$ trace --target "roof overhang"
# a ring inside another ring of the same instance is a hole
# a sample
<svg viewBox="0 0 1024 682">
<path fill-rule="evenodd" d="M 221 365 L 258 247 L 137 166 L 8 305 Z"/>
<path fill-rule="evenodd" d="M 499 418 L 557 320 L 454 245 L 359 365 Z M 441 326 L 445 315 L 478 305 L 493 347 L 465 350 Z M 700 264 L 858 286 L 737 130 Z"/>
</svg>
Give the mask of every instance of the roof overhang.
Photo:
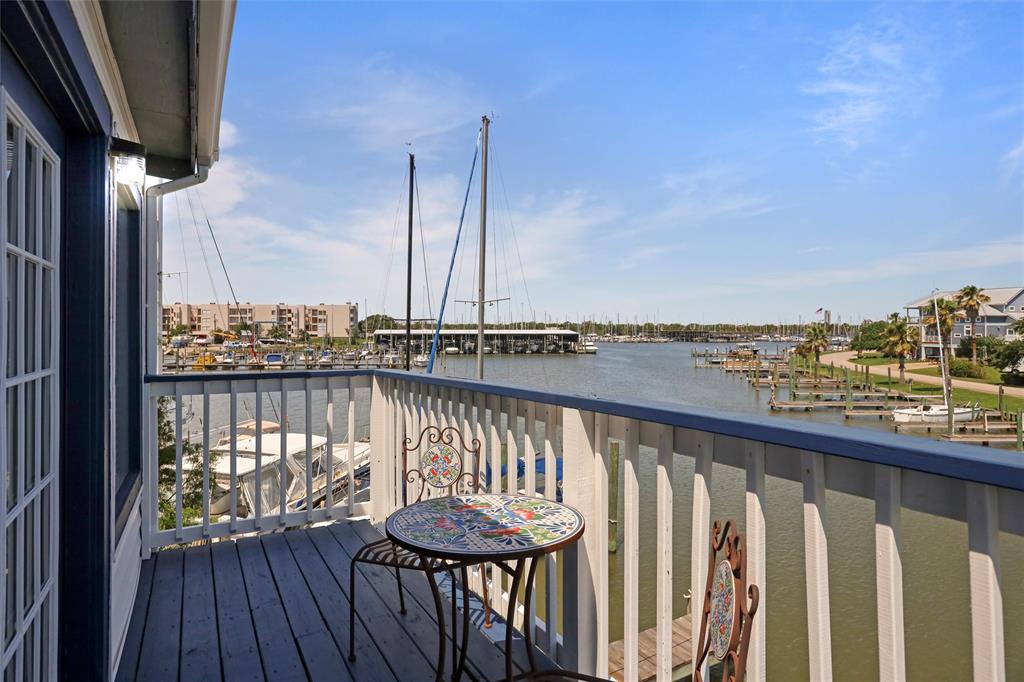
<svg viewBox="0 0 1024 682">
<path fill-rule="evenodd" d="M 210 166 L 218 158 L 220 118 L 229 49 L 236 5 L 234 0 L 152 0 L 145 2 L 127 2 L 103 0 L 100 4 L 109 43 L 115 57 L 128 107 L 140 143 L 147 148 L 147 174 L 174 180 L 193 174 L 198 165 Z"/>
</svg>

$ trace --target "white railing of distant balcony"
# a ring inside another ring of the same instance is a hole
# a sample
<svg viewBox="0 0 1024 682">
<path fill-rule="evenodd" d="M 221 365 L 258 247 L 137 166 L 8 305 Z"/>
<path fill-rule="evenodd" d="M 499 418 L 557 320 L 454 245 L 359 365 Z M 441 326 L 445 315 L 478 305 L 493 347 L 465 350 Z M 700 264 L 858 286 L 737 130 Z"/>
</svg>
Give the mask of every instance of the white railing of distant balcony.
<svg viewBox="0 0 1024 682">
<path fill-rule="evenodd" d="M 694 586 L 690 611 L 694 636 L 698 632 L 712 523 L 712 468 L 723 466 L 739 472 L 745 482 L 737 500 L 716 499 L 714 504 L 738 504 L 746 540 L 749 581 L 759 586 L 762 604 L 756 616 L 747 667 L 748 680 L 766 679 L 766 614 L 772 607 L 772 585 L 767 569 L 766 483 L 778 479 L 799 484 L 806 596 L 807 672 L 812 680 L 832 679 L 833 623 L 830 607 L 830 540 L 826 534 L 826 492 L 850 495 L 873 502 L 878 675 L 882 679 L 904 679 L 907 668 L 905 647 L 902 514 L 906 509 L 966 524 L 966 557 L 949 557 L 968 564 L 973 675 L 975 680 L 1003 680 L 1006 676 L 999 534 L 1024 535 L 1024 463 L 1011 453 L 845 427 L 727 414 L 663 404 L 639 404 L 378 369 L 353 378 L 342 372 L 309 372 L 298 378 L 230 379 L 226 375 L 182 377 L 160 385 L 153 395 L 181 396 L 250 391 L 296 391 L 307 396 L 323 383 L 356 381 L 369 383 L 370 497 L 368 504 L 291 513 L 259 521 L 249 518 L 153 532 L 150 543 L 154 547 L 185 540 L 293 525 L 365 511 L 378 523 L 401 504 L 401 439 L 429 424 L 459 426 L 463 433 L 479 438 L 492 474 L 488 483 L 492 492 L 523 490 L 528 494 L 556 495 L 556 461 L 561 458 L 563 500 L 581 511 L 587 530 L 578 545 L 546 560 L 543 573 L 563 580 L 545 580 L 536 618 L 525 618 L 551 656 L 568 667 L 603 676 L 609 674 L 609 484 L 621 485 L 622 624 L 625 680 L 638 680 L 640 640 L 640 503 L 654 503 L 656 669 L 658 680 L 672 679 L 673 619 L 682 616 L 677 597 Z M 690 575 L 673 575 L 673 500 L 690 496 Z M 611 480 L 610 445 L 616 441 L 622 455 L 621 483 Z M 504 609 L 510 595 L 492 587 L 493 606 Z M 641 489 L 641 467 L 648 474 L 653 463 L 654 486 Z M 689 474 L 682 491 L 673 471 L 683 465 Z M 524 477 L 513 475 L 518 457 L 524 458 Z M 536 457 L 546 461 L 543 476 L 535 472 Z M 501 476 L 504 447 L 509 476 Z"/>
</svg>

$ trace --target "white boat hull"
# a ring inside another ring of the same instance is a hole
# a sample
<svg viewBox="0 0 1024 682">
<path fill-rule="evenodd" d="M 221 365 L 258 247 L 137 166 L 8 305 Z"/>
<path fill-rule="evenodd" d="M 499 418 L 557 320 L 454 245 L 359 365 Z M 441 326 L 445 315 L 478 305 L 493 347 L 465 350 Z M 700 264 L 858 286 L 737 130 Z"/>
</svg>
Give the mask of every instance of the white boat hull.
<svg viewBox="0 0 1024 682">
<path fill-rule="evenodd" d="M 946 406 L 920 406 L 908 408 L 898 408 L 893 410 L 893 422 L 898 423 L 930 423 L 943 424 L 948 423 L 948 415 Z M 973 408 L 965 407 L 954 407 L 953 412 L 953 422 L 966 422 L 972 420 L 975 412 Z"/>
</svg>

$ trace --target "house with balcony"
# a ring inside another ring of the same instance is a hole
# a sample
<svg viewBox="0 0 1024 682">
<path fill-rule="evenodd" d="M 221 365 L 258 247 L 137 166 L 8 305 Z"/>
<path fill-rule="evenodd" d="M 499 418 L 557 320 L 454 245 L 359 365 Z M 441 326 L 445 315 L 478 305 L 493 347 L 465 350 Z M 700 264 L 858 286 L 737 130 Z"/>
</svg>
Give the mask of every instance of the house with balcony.
<svg viewBox="0 0 1024 682">
<path fill-rule="evenodd" d="M 962 311 L 957 317 L 950 339 L 943 339 L 943 344 L 950 344 L 954 352 L 963 338 L 977 337 L 1016 338 L 1010 327 L 1024 316 L 1024 287 L 1003 287 L 982 290 L 991 299 L 981 307 L 976 317 L 969 320 Z M 919 355 L 921 360 L 937 358 L 939 353 L 939 339 L 935 328 L 926 326 L 923 321 L 933 316 L 933 298 L 955 299 L 957 291 L 942 291 L 907 303 L 904 307 L 909 323 L 918 327 L 921 340 Z"/>
<path fill-rule="evenodd" d="M 162 374 L 158 363 L 161 323 L 162 198 L 217 173 L 219 119 L 236 4 L 214 0 L 0 2 L 0 110 L 7 141 L 0 201 L 6 252 L 0 284 L 4 330 L 0 335 L 0 458 L 5 476 L 0 491 L 0 666 L 5 680 L 437 680 L 455 670 L 435 664 L 445 614 L 488 602 L 496 614 L 491 630 L 475 619 L 463 636 L 467 678 L 502 680 L 542 664 L 604 678 L 671 680 L 694 672 L 714 520 L 728 515 L 741 525 L 748 580 L 761 591 L 745 662 L 747 679 L 831 679 L 855 665 L 884 680 L 904 679 L 932 652 L 963 635 L 965 654 L 957 676 L 999 681 L 1024 675 L 1013 627 L 1022 604 L 1015 592 L 1024 533 L 1024 464 L 1016 454 L 893 434 L 658 403 L 580 395 L 571 385 L 552 391 L 384 369 Z M 564 501 L 586 522 L 578 542 L 545 557 L 534 603 L 486 563 L 439 593 L 413 574 L 396 587 L 392 573 L 350 563 L 364 543 L 381 537 L 384 520 L 407 504 L 404 442 L 428 426 L 451 427 L 480 442 L 487 490 Z M 849 653 L 844 602 L 851 579 L 871 626 Z M 927 617 L 947 590 L 963 598 L 963 609 L 941 623 Z M 936 561 L 919 535 L 923 527 L 958 540 Z M 511 664 L 495 643 L 503 631 L 515 642 Z M 838 526 L 832 521 L 846 504 L 859 510 Z M 852 561 L 850 548 L 860 541 L 867 562 Z M 357 589 L 356 628 L 346 618 Z M 800 568 L 780 570 L 780 556 Z M 359 655 L 347 656 L 350 636 Z"/>
</svg>

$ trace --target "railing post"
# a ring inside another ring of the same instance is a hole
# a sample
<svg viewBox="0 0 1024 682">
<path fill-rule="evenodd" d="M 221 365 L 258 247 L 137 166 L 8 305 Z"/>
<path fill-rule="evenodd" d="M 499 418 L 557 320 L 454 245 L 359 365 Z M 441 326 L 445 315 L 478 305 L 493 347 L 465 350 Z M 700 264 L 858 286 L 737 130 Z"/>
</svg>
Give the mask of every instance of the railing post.
<svg viewBox="0 0 1024 682">
<path fill-rule="evenodd" d="M 765 514 L 765 443 L 756 441 L 746 441 L 744 445 L 746 470 L 746 538 L 747 560 L 747 583 L 759 587 L 759 604 L 754 619 L 747 660 L 747 679 L 753 682 L 763 682 L 766 678 L 766 537 Z"/>
<path fill-rule="evenodd" d="M 827 543 L 825 529 L 825 470 L 823 453 L 802 452 L 804 549 L 805 561 L 807 614 L 808 622 L 810 679 L 823 682 L 832 679 L 832 667 Z"/>
<path fill-rule="evenodd" d="M 370 412 L 370 444 L 371 448 L 370 459 L 371 521 L 376 524 L 385 521 L 389 511 L 386 503 L 390 493 L 386 488 L 387 480 L 388 456 L 386 439 L 387 435 L 388 405 L 386 401 L 386 379 L 376 375 L 372 377 Z"/>
<path fill-rule="evenodd" d="M 159 479 L 158 446 L 158 398 L 153 393 L 148 383 L 143 385 L 143 397 L 145 408 L 145 421 L 143 427 L 143 457 L 142 461 L 143 483 L 141 498 L 142 533 L 141 544 L 141 557 L 148 560 L 154 547 L 153 537 L 158 527 L 158 512 L 157 501 L 159 497 L 158 483 Z"/>
<path fill-rule="evenodd" d="M 967 483 L 967 509 L 971 610 L 973 673 L 973 680 L 999 682 L 1006 680 L 1002 589 L 999 553 L 999 520 L 997 502 L 997 491 L 994 487 L 976 483 Z"/>
<path fill-rule="evenodd" d="M 875 465 L 875 540 L 877 612 L 880 680 L 906 680 L 902 567 L 901 498 L 901 469 L 882 465 Z"/>
<path fill-rule="evenodd" d="M 583 515 L 586 526 L 582 539 L 564 552 L 564 566 L 563 571 L 565 611 L 563 615 L 564 643 L 568 668 L 593 676 L 597 670 L 597 613 L 596 594 L 601 561 L 607 561 L 607 553 L 601 554 L 599 536 L 606 533 L 606 527 L 600 524 L 596 508 L 600 497 L 597 493 L 594 472 L 595 444 L 595 413 L 568 408 L 563 408 L 563 500 Z"/>
<path fill-rule="evenodd" d="M 710 549 L 710 495 L 712 470 L 714 435 L 707 433 L 699 433 L 696 441 L 695 462 L 693 486 L 691 533 L 691 598 L 690 602 L 692 635 L 691 646 L 691 660 L 696 661 L 699 654 L 698 648 Z M 703 674 L 707 678 L 707 662 Z"/>
</svg>

